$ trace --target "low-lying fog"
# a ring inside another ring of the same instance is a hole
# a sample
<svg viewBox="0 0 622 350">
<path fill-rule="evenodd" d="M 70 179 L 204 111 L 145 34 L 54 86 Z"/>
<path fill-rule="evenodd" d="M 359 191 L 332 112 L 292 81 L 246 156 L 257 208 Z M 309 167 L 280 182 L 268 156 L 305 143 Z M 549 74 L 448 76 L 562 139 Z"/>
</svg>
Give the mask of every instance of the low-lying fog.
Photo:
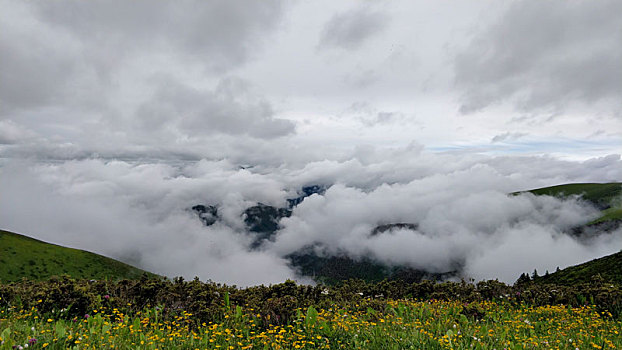
<svg viewBox="0 0 622 350">
<path fill-rule="evenodd" d="M 598 216 L 597 210 L 576 199 L 562 200 L 528 194 L 509 196 L 511 192 L 570 182 L 604 182 L 622 178 L 622 160 L 616 155 L 579 162 L 564 161 L 548 157 L 499 157 L 445 153 L 429 153 L 417 148 L 409 148 L 355 155 L 349 159 L 285 163 L 281 167 L 257 166 L 243 168 L 229 160 L 191 162 L 180 164 L 93 159 L 58 162 L 10 161 L 0 169 L 0 220 L 4 228 L 54 243 L 88 250 L 116 258 L 159 274 L 245 285 L 277 283 L 289 278 L 308 281 L 292 270 L 286 256 L 306 246 L 323 246 L 323 255 L 344 252 L 354 258 L 365 256 L 390 264 L 406 265 L 438 272 L 447 271 L 461 263 L 464 278 L 495 279 L 511 283 L 523 272 L 554 270 L 616 252 L 622 247 L 622 229 L 581 242 L 565 232 Z M 251 249 L 252 234 L 246 231 L 242 215 L 245 209 L 259 202 L 284 208 L 303 186 L 313 184 L 330 186 L 323 195 L 314 194 L 294 208 L 292 216 L 281 220 L 279 230 L 273 240 L 256 249 Z M 189 208 L 197 204 L 217 205 L 221 220 L 207 228 Z M 375 226 L 390 223 L 417 223 L 416 231 L 405 228 L 378 235 L 369 235 Z"/>
</svg>

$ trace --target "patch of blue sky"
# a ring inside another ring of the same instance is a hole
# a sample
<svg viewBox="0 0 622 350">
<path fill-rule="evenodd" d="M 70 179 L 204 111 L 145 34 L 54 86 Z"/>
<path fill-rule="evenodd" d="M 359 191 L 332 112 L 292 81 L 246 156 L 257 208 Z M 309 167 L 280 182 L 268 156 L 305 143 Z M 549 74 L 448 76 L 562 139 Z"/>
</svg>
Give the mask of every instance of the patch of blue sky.
<svg viewBox="0 0 622 350">
<path fill-rule="evenodd" d="M 435 152 L 448 152 L 452 153 L 459 152 L 478 153 L 498 156 L 499 155 L 515 155 L 519 154 L 530 155 L 539 155 L 543 154 L 558 155 L 564 158 L 572 158 L 583 159 L 604 154 L 618 154 L 622 153 L 622 138 L 608 138 L 595 140 L 575 139 L 560 138 L 544 140 L 531 137 L 519 140 L 502 142 L 488 143 L 454 144 L 431 147 L 426 148 L 430 151 Z"/>
</svg>

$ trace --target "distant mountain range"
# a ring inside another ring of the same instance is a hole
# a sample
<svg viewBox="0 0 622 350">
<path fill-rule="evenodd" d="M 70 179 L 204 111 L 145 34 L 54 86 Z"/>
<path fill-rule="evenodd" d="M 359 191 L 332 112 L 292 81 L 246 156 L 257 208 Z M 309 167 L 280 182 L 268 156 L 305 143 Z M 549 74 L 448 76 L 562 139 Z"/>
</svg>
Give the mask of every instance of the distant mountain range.
<svg viewBox="0 0 622 350">
<path fill-rule="evenodd" d="M 0 230 L 0 282 L 10 282 L 26 278 L 35 280 L 46 279 L 54 275 L 66 274 L 75 278 L 96 279 L 134 279 L 144 275 L 152 279 L 162 277 L 97 254 L 47 243 L 15 233 Z M 335 284 L 342 280 L 354 278 L 370 281 L 389 279 L 416 282 L 426 279 L 440 280 L 459 275 L 460 265 L 443 273 L 434 273 L 405 266 L 389 266 L 369 258 L 353 259 L 344 253 L 331 256 L 318 255 L 313 247 L 308 247 L 287 256 L 291 264 L 300 274 L 327 284 Z M 568 233 L 580 236 L 608 232 L 620 227 L 622 220 L 622 183 L 602 184 L 569 184 L 524 191 L 540 195 L 549 195 L 559 197 L 577 196 L 601 209 L 601 216 L 595 220 L 574 228 Z M 293 208 L 303 202 L 306 197 L 315 194 L 323 194 L 329 186 L 308 186 L 299 191 L 299 196 L 288 201 L 288 207 L 279 208 L 259 203 L 246 209 L 242 215 L 248 231 L 255 237 L 250 249 L 260 249 L 262 244 L 273 237 L 279 228 L 279 222 L 282 218 L 291 216 Z M 561 270 L 535 279 L 535 283 L 572 284 L 589 281 L 593 275 L 599 274 L 606 280 L 622 283 L 622 252 Z M 214 225 L 219 219 L 218 206 L 199 204 L 190 208 L 206 226 Z M 376 226 L 369 235 L 385 234 L 396 229 L 418 229 L 417 223 L 398 222 Z"/>
<path fill-rule="evenodd" d="M 318 282 L 333 284 L 343 280 L 354 278 L 370 281 L 379 281 L 385 279 L 397 279 L 412 282 L 418 282 L 424 279 L 440 280 L 458 276 L 461 268 L 457 262 L 454 269 L 441 273 L 412 268 L 407 266 L 390 266 L 369 258 L 355 259 L 344 253 L 329 256 L 318 255 L 313 247 L 307 247 L 288 256 L 292 267 L 302 275 L 310 277 Z M 513 193 L 510 196 L 528 192 L 538 195 L 546 195 L 562 198 L 576 196 L 601 210 L 601 217 L 572 229 L 569 234 L 586 238 L 598 234 L 615 230 L 622 224 L 622 183 L 577 183 L 548 187 Z M 298 192 L 299 196 L 288 200 L 288 208 L 279 208 L 259 203 L 244 210 L 243 217 L 248 231 L 255 235 L 250 249 L 259 249 L 264 242 L 271 240 L 278 230 L 280 219 L 291 216 L 293 208 L 303 202 L 305 198 L 314 194 L 323 194 L 330 186 L 313 185 L 304 187 Z M 192 208 L 207 227 L 219 220 L 217 206 L 196 205 Z M 418 223 L 395 222 L 376 226 L 369 235 L 379 235 L 398 229 L 417 230 Z"/>
</svg>

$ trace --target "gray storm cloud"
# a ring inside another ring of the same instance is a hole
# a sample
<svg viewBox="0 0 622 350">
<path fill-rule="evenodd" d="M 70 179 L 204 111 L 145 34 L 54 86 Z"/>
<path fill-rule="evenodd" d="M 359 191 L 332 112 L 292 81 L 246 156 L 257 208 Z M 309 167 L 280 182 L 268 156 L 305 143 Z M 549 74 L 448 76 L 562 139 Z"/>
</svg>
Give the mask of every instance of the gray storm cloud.
<svg viewBox="0 0 622 350">
<path fill-rule="evenodd" d="M 208 135 L 216 133 L 223 133 L 231 135 L 243 135 L 262 138 L 271 138 L 288 135 L 294 132 L 294 123 L 288 120 L 274 118 L 271 105 L 265 100 L 251 92 L 245 81 L 235 78 L 228 78 L 220 81 L 213 91 L 201 91 L 178 83 L 174 81 L 164 80 L 156 90 L 151 99 L 140 106 L 137 112 L 137 123 L 136 127 L 140 130 L 152 132 L 154 128 L 166 129 L 171 128 L 177 128 L 186 135 L 194 136 Z"/>
<path fill-rule="evenodd" d="M 131 162 L 92 159 L 46 163 L 14 160 L 1 167 L 0 221 L 5 228 L 48 241 L 102 253 L 168 276 L 180 275 L 241 285 L 279 282 L 287 278 L 299 278 L 285 256 L 304 247 L 314 246 L 324 254 L 346 254 L 354 258 L 368 256 L 388 264 L 402 264 L 434 271 L 446 271 L 461 265 L 466 278 L 497 278 L 510 283 L 522 272 L 551 270 L 614 252 L 622 245 L 622 235 L 620 231 L 588 241 L 578 241 L 565 233 L 569 228 L 595 218 L 596 210 L 574 199 L 564 200 L 529 195 L 507 196 L 509 192 L 562 182 L 583 181 L 609 181 L 621 177 L 620 158 L 616 156 L 579 162 L 526 157 L 519 172 L 499 157 L 435 154 L 409 148 L 392 152 L 410 154 L 407 162 L 378 151 L 364 163 L 357 160 L 311 161 L 304 165 L 260 166 L 244 170 L 229 160 L 173 163 Z M 312 195 L 295 208 L 291 217 L 282 219 L 276 236 L 258 250 L 251 250 L 252 234 L 246 231 L 242 215 L 245 209 L 259 202 L 280 207 L 302 186 L 314 183 L 333 184 L 324 195 Z M 188 208 L 196 204 L 218 205 L 221 221 L 206 228 Z M 400 229 L 378 235 L 369 234 L 377 225 L 398 222 L 418 224 L 416 229 Z M 597 165 L 598 172 L 586 167 L 587 163 Z"/>
<path fill-rule="evenodd" d="M 245 79 L 229 77 L 227 73 L 242 66 L 257 54 L 280 22 L 284 8 L 277 0 L 244 5 L 223 1 L 208 2 L 183 1 L 174 5 L 163 1 L 139 1 L 128 3 L 121 1 L 30 3 L 5 0 L 0 3 L 1 50 L 0 79 L 0 135 L 6 144 L 17 136 L 15 130 L 30 130 L 30 139 L 20 139 L 18 150 L 11 149 L 12 156 L 24 154 L 55 158 L 79 158 L 101 153 L 117 157 L 121 153 L 145 156 L 167 153 L 178 154 L 179 150 L 206 143 L 205 137 L 218 134 L 238 136 L 242 135 L 267 139 L 294 133 L 294 122 L 274 117 L 273 108 L 268 100 L 250 90 Z"/>
<path fill-rule="evenodd" d="M 106 90 L 117 85 L 124 65 L 143 60 L 148 56 L 173 56 L 198 60 L 212 69 L 228 70 L 245 62 L 260 47 L 266 36 L 279 22 L 283 10 L 279 1 L 269 1 L 253 4 L 236 4 L 225 1 L 198 2 L 184 1 L 174 4 L 162 1 L 96 1 L 85 3 L 70 1 L 50 3 L 28 3 L 6 0 L 1 3 L 0 23 L 3 33 L 0 37 L 0 46 L 2 53 L 0 96 L 3 114 L 16 108 L 37 107 L 67 103 L 84 98 L 91 100 L 105 98 Z M 158 66 L 167 62 L 149 59 L 149 66 Z"/>
<path fill-rule="evenodd" d="M 522 1 L 490 6 L 486 1 L 449 6 L 445 4 L 403 1 L 359 4 L 329 1 L 322 3 L 266 1 L 249 4 L 220 1 L 185 0 L 174 4 L 164 1 L 73 1 L 31 2 L 0 0 L 0 157 L 55 159 L 95 158 L 192 160 L 246 157 L 250 163 L 260 163 L 272 149 L 289 150 L 292 158 L 304 152 L 304 159 L 322 160 L 337 150 L 346 160 L 348 150 L 361 144 L 392 148 L 418 139 L 425 147 L 446 149 L 466 145 L 513 151 L 520 145 L 555 140 L 548 149 L 584 158 L 619 152 L 619 118 L 609 112 L 620 110 L 620 22 L 615 15 L 620 6 L 614 1 L 541 2 Z M 479 111 L 478 116 L 464 116 L 457 112 L 462 106 L 463 111 Z M 276 153 L 269 164 L 278 164 L 283 157 Z M 515 142 L 511 139 L 523 133 L 530 135 Z M 543 119 L 550 123 L 546 129 L 536 122 Z M 524 153 L 535 149 L 526 145 Z"/>
<path fill-rule="evenodd" d="M 377 34 L 389 23 L 387 14 L 364 7 L 334 14 L 325 25 L 319 43 L 319 47 L 336 48 L 342 48 L 348 50 L 353 50 L 358 48 L 364 44 L 368 39 Z"/>
<path fill-rule="evenodd" d="M 461 109 L 463 113 L 474 112 L 509 99 L 518 108 L 525 111 L 548 109 L 556 111 L 563 110 L 578 102 L 593 106 L 603 103 L 615 112 L 621 107 L 618 96 L 622 90 L 622 67 L 619 63 L 622 59 L 622 22 L 617 14 L 622 11 L 622 2 L 609 0 L 560 2 L 547 2 L 530 0 L 514 2 L 497 22 L 489 25 L 473 38 L 472 42 L 455 59 L 456 84 L 464 93 Z"/>
<path fill-rule="evenodd" d="M 63 28 L 87 46 L 86 52 L 100 64 L 107 64 L 141 51 L 174 53 L 189 56 L 207 61 L 212 69 L 227 69 L 240 64 L 247 60 L 265 38 L 261 36 L 273 29 L 278 24 L 283 11 L 280 1 L 267 1 L 259 3 L 238 4 L 220 0 L 207 2 L 184 1 L 174 4 L 163 1 L 154 1 L 141 0 L 128 3 L 123 1 L 98 1 L 86 3 L 67 1 L 53 3 L 34 3 L 32 11 L 42 23 Z"/>
</svg>

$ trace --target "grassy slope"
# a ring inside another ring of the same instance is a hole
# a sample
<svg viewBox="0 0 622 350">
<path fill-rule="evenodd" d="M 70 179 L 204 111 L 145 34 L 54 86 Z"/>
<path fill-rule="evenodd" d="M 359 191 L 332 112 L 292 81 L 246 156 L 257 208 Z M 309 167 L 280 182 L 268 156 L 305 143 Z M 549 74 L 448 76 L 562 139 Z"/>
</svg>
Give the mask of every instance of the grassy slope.
<svg viewBox="0 0 622 350">
<path fill-rule="evenodd" d="M 567 184 L 548 187 L 531 190 L 529 192 L 539 195 L 563 196 L 578 195 L 582 195 L 584 199 L 593 202 L 609 202 L 616 197 L 622 196 L 622 183 L 575 183 L 573 184 Z"/>
<path fill-rule="evenodd" d="M 594 220 L 587 224 L 595 224 L 608 221 L 618 220 L 622 220 L 622 208 L 618 207 L 612 207 L 602 211 L 600 217 Z"/>
<path fill-rule="evenodd" d="M 622 284 L 622 250 L 620 252 L 578 265 L 569 267 L 557 272 L 537 278 L 534 282 L 541 284 L 549 283 L 563 285 L 575 285 L 581 283 L 587 283 L 591 281 L 592 276 L 599 274 L 607 281 Z"/>
<path fill-rule="evenodd" d="M 583 199 L 595 205 L 603 211 L 603 216 L 595 221 L 611 220 L 616 219 L 622 219 L 622 183 L 577 183 L 575 184 L 568 184 L 536 189 L 527 191 L 537 195 L 546 195 L 560 197 L 565 197 L 575 195 L 579 195 Z"/>
<path fill-rule="evenodd" d="M 591 203 L 601 210 L 601 216 L 585 225 L 588 226 L 605 222 L 618 222 L 622 221 L 622 183 L 576 183 L 574 184 L 566 184 L 512 193 L 515 195 L 526 192 L 529 192 L 538 195 L 546 195 L 558 197 L 566 197 L 576 195 Z"/>
<path fill-rule="evenodd" d="M 564 197 L 577 195 L 601 209 L 601 217 L 586 224 L 586 226 L 596 226 L 595 224 L 601 223 L 609 221 L 614 222 L 622 220 L 622 183 L 579 183 L 575 184 L 568 184 L 536 189 L 528 191 L 537 195 L 547 195 L 559 197 Z M 565 269 L 537 279 L 535 283 L 550 283 L 568 285 L 591 281 L 592 276 L 599 274 L 606 280 L 613 282 L 622 283 L 622 250 L 621 252 L 574 266 Z"/>
<path fill-rule="evenodd" d="M 75 278 L 96 279 L 134 279 L 146 274 L 150 277 L 158 277 L 156 275 L 120 262 L 116 260 L 81 250 L 69 248 L 47 243 L 18 234 L 0 230 L 0 282 L 7 282 L 19 280 L 23 277 L 36 280 L 46 279 L 54 275 L 66 274 Z"/>
</svg>

